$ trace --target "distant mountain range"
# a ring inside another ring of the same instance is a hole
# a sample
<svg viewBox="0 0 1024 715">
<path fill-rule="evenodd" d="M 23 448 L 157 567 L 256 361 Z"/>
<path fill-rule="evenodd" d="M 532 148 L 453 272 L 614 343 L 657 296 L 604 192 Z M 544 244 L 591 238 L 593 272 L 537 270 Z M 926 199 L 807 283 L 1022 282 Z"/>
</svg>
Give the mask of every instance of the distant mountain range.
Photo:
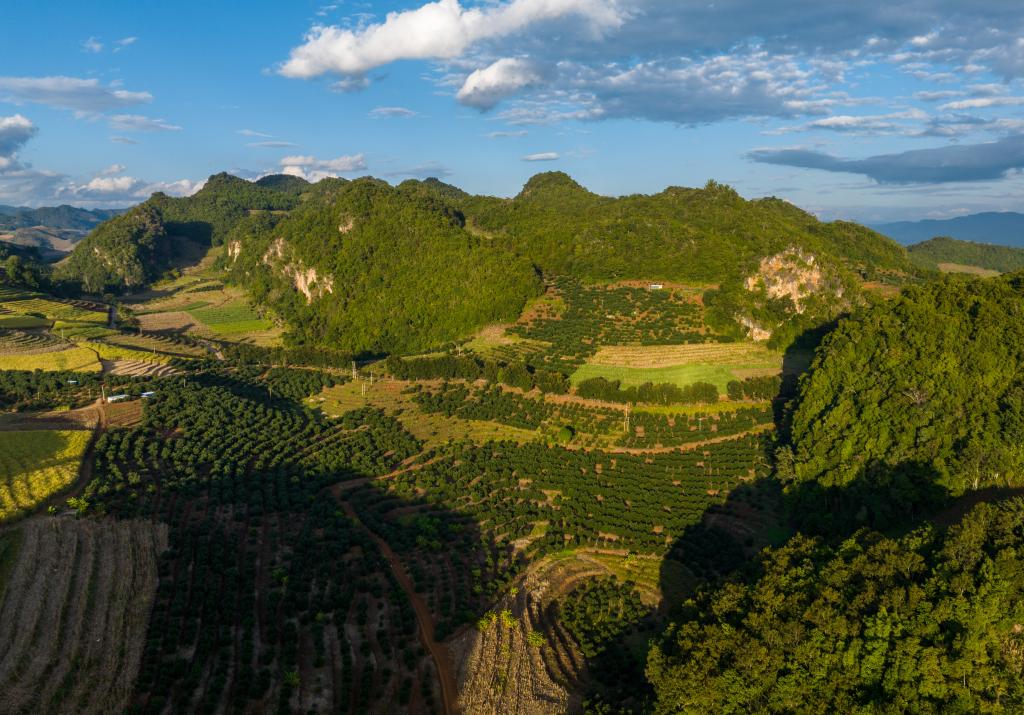
<svg viewBox="0 0 1024 715">
<path fill-rule="evenodd" d="M 0 242 L 22 247 L 35 248 L 44 259 L 57 259 L 69 253 L 80 240 L 99 224 L 122 213 L 121 209 L 84 209 L 66 205 L 36 208 L 0 205 Z"/>
<path fill-rule="evenodd" d="M 985 212 L 944 220 L 926 220 L 911 222 L 900 222 L 872 225 L 875 230 L 892 238 L 901 244 L 908 245 L 915 244 L 939 236 L 945 236 L 961 240 L 1015 247 L 1024 247 L 1024 214 L 1013 212 Z"/>
</svg>

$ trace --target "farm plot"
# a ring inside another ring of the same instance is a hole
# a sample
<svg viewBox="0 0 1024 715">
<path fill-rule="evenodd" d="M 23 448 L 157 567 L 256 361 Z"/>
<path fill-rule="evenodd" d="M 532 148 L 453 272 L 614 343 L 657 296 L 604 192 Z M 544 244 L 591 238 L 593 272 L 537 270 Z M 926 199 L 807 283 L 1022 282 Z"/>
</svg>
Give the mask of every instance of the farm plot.
<svg viewBox="0 0 1024 715">
<path fill-rule="evenodd" d="M 540 436 L 536 429 L 519 423 L 514 426 L 493 420 L 448 416 L 423 409 L 415 400 L 416 395 L 408 391 L 409 383 L 393 380 L 379 380 L 371 386 L 367 383 L 357 381 L 329 388 L 307 402 L 311 406 L 319 408 L 325 414 L 332 416 L 340 415 L 347 411 L 370 407 L 382 409 L 395 416 L 405 429 L 429 447 L 433 447 L 464 440 L 479 443 L 506 440 L 522 443 L 538 440 Z"/>
<path fill-rule="evenodd" d="M 0 354 L 0 370 L 27 370 L 97 372 L 101 367 L 95 352 L 85 347 L 75 346 L 64 350 L 39 354 Z"/>
<path fill-rule="evenodd" d="M 0 355 L 15 354 L 36 354 L 59 351 L 71 347 L 68 343 L 47 332 L 37 331 L 28 332 L 19 330 L 8 330 L 0 329 Z"/>
<path fill-rule="evenodd" d="M 0 601 L 0 711 L 7 713 L 123 713 L 129 703 L 145 643 L 148 618 L 157 586 L 157 557 L 167 546 L 167 527 L 143 520 L 123 522 L 44 518 L 28 522 L 19 529 L 20 546 Z"/>
<path fill-rule="evenodd" d="M 54 494 L 71 485 L 77 477 L 80 462 L 90 437 L 90 432 L 82 430 L 33 430 L 29 431 L 0 431 L 0 522 L 9 520 L 25 513 Z"/>
<path fill-rule="evenodd" d="M 709 382 L 724 392 L 728 382 L 756 376 L 773 375 L 782 372 L 783 356 L 762 346 L 750 343 L 651 346 L 616 346 L 604 347 L 571 375 L 571 381 L 574 385 L 585 380 L 597 377 L 619 381 L 623 387 L 637 386 L 647 383 L 672 383 L 682 387 L 697 382 Z"/>
<path fill-rule="evenodd" d="M 205 325 L 214 333 L 220 335 L 229 335 L 254 332 L 267 331 L 274 327 L 272 323 L 262 318 L 246 303 L 240 300 L 234 300 L 223 305 L 198 308 L 187 311 L 191 315 Z"/>
<path fill-rule="evenodd" d="M 207 352 L 202 346 L 165 336 L 138 334 L 120 334 L 106 337 L 103 342 L 119 347 L 146 352 L 182 357 L 205 357 Z"/>
</svg>

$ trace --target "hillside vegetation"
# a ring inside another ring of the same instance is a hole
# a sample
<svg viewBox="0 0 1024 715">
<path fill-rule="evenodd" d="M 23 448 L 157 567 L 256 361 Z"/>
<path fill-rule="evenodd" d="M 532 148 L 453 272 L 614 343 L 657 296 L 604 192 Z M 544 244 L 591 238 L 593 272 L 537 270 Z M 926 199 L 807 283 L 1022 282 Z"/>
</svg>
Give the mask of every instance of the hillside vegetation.
<svg viewBox="0 0 1024 715">
<path fill-rule="evenodd" d="M 792 424 L 794 451 L 793 478 L 797 481 L 814 481 L 828 487 L 844 487 L 858 480 L 880 480 L 880 484 L 914 473 L 957 494 L 969 488 L 1005 485 L 1024 469 L 1024 382 L 1021 378 L 1024 354 L 1024 282 L 1020 274 L 991 280 L 949 279 L 908 289 L 892 305 L 877 305 L 843 322 L 823 341 L 809 375 L 803 380 Z"/>
<path fill-rule="evenodd" d="M 295 177 L 268 176 L 254 183 L 219 173 L 191 198 L 171 198 L 159 193 L 129 214 L 100 227 L 76 252 L 61 275 L 82 281 L 88 290 L 134 288 L 153 280 L 187 247 L 182 236 L 202 246 L 226 244 L 224 260 L 233 281 L 251 290 L 252 298 L 287 321 L 293 341 L 369 353 L 426 350 L 469 334 L 486 323 L 516 318 L 527 299 L 539 294 L 541 282 L 567 277 L 586 283 L 644 280 L 694 283 L 709 287 L 710 318 L 719 332 L 734 337 L 749 335 L 785 346 L 802 330 L 822 323 L 861 303 L 859 282 L 866 279 L 900 282 L 916 270 L 901 247 L 871 230 L 848 222 L 823 223 L 787 202 L 772 198 L 747 202 L 729 187 L 711 181 L 702 189 L 671 188 L 652 196 L 603 197 L 587 191 L 563 173 L 535 175 L 514 199 L 474 196 L 436 180 L 406 181 L 396 188 L 376 179 L 326 179 L 313 185 Z M 162 234 L 134 228 L 143 213 L 164 226 Z"/>
<path fill-rule="evenodd" d="M 911 261 L 923 268 L 935 270 L 941 269 L 947 264 L 964 267 L 976 267 L 1006 273 L 1024 268 L 1024 249 L 992 244 L 977 243 L 945 237 L 937 237 L 909 247 L 908 252 Z"/>
<path fill-rule="evenodd" d="M 377 180 L 319 184 L 316 196 L 279 221 L 272 215 L 258 215 L 242 221 L 229 236 L 228 257 L 231 279 L 246 287 L 257 302 L 268 304 L 290 324 L 297 341 L 325 344 L 355 352 L 410 352 L 430 348 L 466 334 L 489 322 L 515 320 L 527 300 L 540 293 L 541 283 L 529 261 L 464 231 L 462 215 L 445 203 L 429 197 L 411 197 Z"/>
</svg>

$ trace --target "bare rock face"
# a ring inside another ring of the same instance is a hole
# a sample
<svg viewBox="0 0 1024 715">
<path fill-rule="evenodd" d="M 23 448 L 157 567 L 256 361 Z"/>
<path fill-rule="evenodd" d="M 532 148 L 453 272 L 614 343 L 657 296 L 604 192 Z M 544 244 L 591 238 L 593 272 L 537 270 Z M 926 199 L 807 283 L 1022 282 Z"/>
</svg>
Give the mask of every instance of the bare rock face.
<svg viewBox="0 0 1024 715">
<path fill-rule="evenodd" d="M 315 268 L 305 266 L 301 260 L 288 260 L 288 254 L 287 245 L 282 238 L 278 238 L 271 245 L 265 253 L 262 259 L 263 263 L 274 268 L 286 277 L 290 278 L 294 288 L 305 296 L 308 303 L 312 303 L 314 299 L 322 298 L 326 294 L 333 293 L 334 285 L 334 279 L 332 275 L 328 274 L 321 276 Z"/>
<path fill-rule="evenodd" d="M 792 247 L 778 254 L 762 259 L 757 272 L 745 280 L 745 287 L 750 291 L 763 290 L 768 297 L 775 299 L 785 297 L 790 298 L 798 313 L 802 313 L 805 307 L 804 303 L 809 296 L 821 293 L 828 288 L 826 279 L 814 255 Z M 842 286 L 838 285 L 839 297 L 842 295 Z"/>
<path fill-rule="evenodd" d="M 814 255 L 799 248 L 789 248 L 781 252 L 762 259 L 756 272 L 745 279 L 744 288 L 763 300 L 788 299 L 796 314 L 803 314 L 813 299 L 825 297 L 831 300 L 843 300 L 844 288 L 842 282 L 834 272 L 824 269 Z M 770 340 L 775 326 L 763 325 L 752 317 L 739 315 L 735 320 L 745 327 L 750 338 L 759 341 Z"/>
<path fill-rule="evenodd" d="M 233 262 L 237 260 L 241 253 L 242 246 L 240 241 L 233 241 L 228 243 L 227 249 L 227 253 L 229 258 Z"/>
</svg>

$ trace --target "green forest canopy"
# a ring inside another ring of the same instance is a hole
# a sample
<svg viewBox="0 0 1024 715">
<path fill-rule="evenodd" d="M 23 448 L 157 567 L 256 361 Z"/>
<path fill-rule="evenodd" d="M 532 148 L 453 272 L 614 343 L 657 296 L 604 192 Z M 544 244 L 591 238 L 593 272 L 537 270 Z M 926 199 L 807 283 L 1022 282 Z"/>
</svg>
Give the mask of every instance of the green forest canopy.
<svg viewBox="0 0 1024 715">
<path fill-rule="evenodd" d="M 909 247 L 908 252 L 911 261 L 924 268 L 935 270 L 941 264 L 952 264 L 978 267 L 1005 273 L 1012 272 L 1024 268 L 1024 249 L 959 240 L 948 237 L 936 237 Z"/>
</svg>

